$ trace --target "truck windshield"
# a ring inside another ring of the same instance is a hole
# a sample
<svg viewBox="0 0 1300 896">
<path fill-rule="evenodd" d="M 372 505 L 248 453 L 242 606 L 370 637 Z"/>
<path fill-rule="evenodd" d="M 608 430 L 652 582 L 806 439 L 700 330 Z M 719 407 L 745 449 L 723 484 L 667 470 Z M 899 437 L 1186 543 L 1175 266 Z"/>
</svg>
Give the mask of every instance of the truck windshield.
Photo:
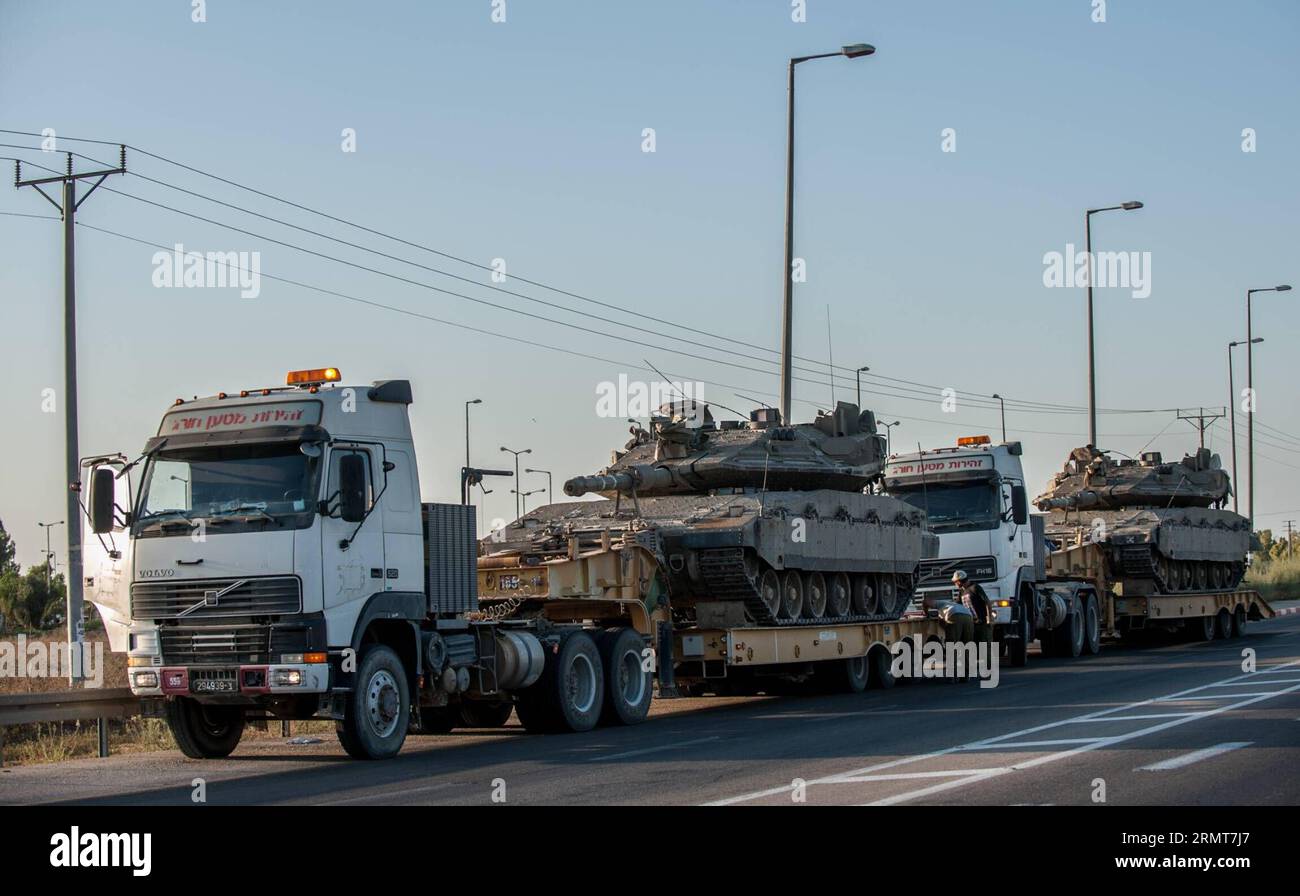
<svg viewBox="0 0 1300 896">
<path fill-rule="evenodd" d="M 919 486 L 895 489 L 892 494 L 915 507 L 926 511 L 930 528 L 937 533 L 995 529 L 1001 522 L 999 491 L 994 482 L 984 480 L 975 482 L 930 484 L 924 489 Z"/>
<path fill-rule="evenodd" d="M 158 534 L 174 525 L 188 527 L 203 519 L 206 525 L 227 527 L 309 525 L 315 504 L 318 458 L 305 455 L 296 443 L 217 446 L 165 450 L 151 460 L 142 487 L 135 521 L 137 533 Z"/>
</svg>

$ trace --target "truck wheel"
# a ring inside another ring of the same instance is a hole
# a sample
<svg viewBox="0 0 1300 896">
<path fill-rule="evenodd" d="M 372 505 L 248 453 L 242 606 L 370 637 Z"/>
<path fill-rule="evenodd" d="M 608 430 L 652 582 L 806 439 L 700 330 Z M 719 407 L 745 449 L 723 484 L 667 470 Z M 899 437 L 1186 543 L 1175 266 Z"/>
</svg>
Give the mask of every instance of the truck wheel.
<svg viewBox="0 0 1300 896">
<path fill-rule="evenodd" d="M 513 713 L 514 709 L 513 703 L 507 700 L 497 701 L 465 701 L 461 703 L 458 715 L 463 727 L 472 728 L 497 728 L 502 727 L 506 724 Z"/>
<path fill-rule="evenodd" d="M 1247 623 L 1247 613 L 1244 605 L 1238 605 L 1235 610 L 1232 616 L 1232 637 L 1236 638 L 1244 636 Z"/>
<path fill-rule="evenodd" d="M 345 751 L 355 759 L 377 759 L 390 758 L 398 753 L 405 739 L 409 723 L 410 705 L 406 672 L 396 653 L 386 645 L 372 644 L 362 653 L 356 676 L 356 688 L 347 696 L 343 720 L 336 724 L 336 734 Z"/>
<path fill-rule="evenodd" d="M 830 693 L 861 693 L 867 689 L 870 683 L 871 664 L 867 656 L 861 656 L 846 659 L 823 661 L 814 664 L 814 674 L 822 691 Z"/>
<path fill-rule="evenodd" d="M 1019 624 L 1018 622 L 1019 639 L 1006 641 L 1008 666 L 1018 668 L 1026 666 L 1028 661 L 1028 646 L 1033 637 L 1032 623 L 1027 610 L 1022 603 Z"/>
<path fill-rule="evenodd" d="M 645 644 L 641 636 L 632 628 L 613 628 L 601 633 L 598 642 L 601 661 L 604 668 L 604 703 L 600 719 L 602 724 L 634 725 L 643 721 L 648 714 L 652 699 L 652 671 L 643 668 Z"/>
<path fill-rule="evenodd" d="M 876 646 L 871 649 L 868 657 L 870 669 L 869 673 L 872 686 L 883 689 L 888 689 L 894 687 L 897 681 L 892 672 L 893 655 L 888 649 L 882 646 Z"/>
<path fill-rule="evenodd" d="M 518 694 L 517 713 L 526 729 L 534 733 L 567 731 L 582 732 L 594 728 L 599 719 L 603 702 L 604 683 L 603 666 L 594 639 L 585 631 L 573 631 L 561 641 L 558 651 L 548 652 L 543 673 L 538 681 Z"/>
<path fill-rule="evenodd" d="M 1189 621 L 1188 625 L 1192 638 L 1199 641 L 1213 641 L 1216 635 L 1218 626 L 1215 616 L 1206 615 L 1196 620 Z"/>
<path fill-rule="evenodd" d="M 1087 596 L 1085 603 L 1084 620 L 1084 632 L 1085 638 L 1083 647 L 1085 652 L 1090 655 L 1097 655 L 1100 651 L 1100 611 L 1096 594 Z"/>
<path fill-rule="evenodd" d="M 1216 635 L 1218 638 L 1226 640 L 1232 637 L 1232 616 L 1226 608 L 1219 610 L 1216 619 L 1217 630 Z"/>
<path fill-rule="evenodd" d="M 240 707 L 201 704 L 191 698 L 178 698 L 166 702 L 164 712 L 167 724 L 181 752 L 189 758 L 198 759 L 225 758 L 232 753 L 240 741 L 245 725 L 244 710 Z"/>
<path fill-rule="evenodd" d="M 1055 651 L 1056 655 L 1067 658 L 1077 658 L 1083 653 L 1085 638 L 1085 627 L 1084 608 L 1079 597 L 1075 594 L 1071 599 L 1070 611 L 1063 627 L 1054 633 Z"/>
</svg>

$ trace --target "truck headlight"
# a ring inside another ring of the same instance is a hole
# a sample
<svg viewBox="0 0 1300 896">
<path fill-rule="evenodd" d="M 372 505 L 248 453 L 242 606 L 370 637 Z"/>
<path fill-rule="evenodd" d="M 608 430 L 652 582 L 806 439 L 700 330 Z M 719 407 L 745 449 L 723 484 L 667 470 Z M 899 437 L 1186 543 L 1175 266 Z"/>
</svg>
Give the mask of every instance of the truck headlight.
<svg viewBox="0 0 1300 896">
<path fill-rule="evenodd" d="M 158 675 L 155 671 L 138 671 L 132 673 L 133 685 L 138 688 L 151 689 L 157 688 L 159 680 Z"/>
<path fill-rule="evenodd" d="M 302 685 L 302 674 L 301 670 L 295 669 L 274 669 L 272 675 L 272 686 L 278 686 L 295 687 Z"/>
</svg>

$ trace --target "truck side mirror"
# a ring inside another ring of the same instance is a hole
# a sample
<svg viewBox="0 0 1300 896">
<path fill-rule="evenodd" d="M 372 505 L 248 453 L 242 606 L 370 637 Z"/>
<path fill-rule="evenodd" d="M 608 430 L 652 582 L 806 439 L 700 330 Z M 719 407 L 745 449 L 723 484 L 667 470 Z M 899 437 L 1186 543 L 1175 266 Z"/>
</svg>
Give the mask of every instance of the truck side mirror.
<svg viewBox="0 0 1300 896">
<path fill-rule="evenodd" d="M 341 455 L 339 465 L 339 505 L 340 517 L 344 522 L 359 523 L 366 517 L 366 494 L 367 488 L 365 459 L 358 453 L 349 453 Z"/>
<path fill-rule="evenodd" d="M 115 476 L 113 471 L 106 467 L 98 467 L 93 470 L 90 485 L 90 511 L 92 531 L 96 534 L 104 534 L 112 531 L 114 526 L 115 506 Z"/>
<path fill-rule="evenodd" d="M 1027 494 L 1024 485 L 1012 485 L 1012 510 L 1013 520 L 1016 525 L 1020 526 L 1027 525 L 1029 518 Z"/>
</svg>

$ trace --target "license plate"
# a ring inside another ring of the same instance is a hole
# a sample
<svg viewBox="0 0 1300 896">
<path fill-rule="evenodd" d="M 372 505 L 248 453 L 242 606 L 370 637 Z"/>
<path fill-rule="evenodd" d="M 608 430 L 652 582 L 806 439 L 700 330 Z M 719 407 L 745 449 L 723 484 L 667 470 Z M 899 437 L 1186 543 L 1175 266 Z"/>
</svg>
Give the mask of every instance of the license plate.
<svg viewBox="0 0 1300 896">
<path fill-rule="evenodd" d="M 232 679 L 197 679 L 192 681 L 191 690 L 195 693 L 237 693 L 237 681 Z"/>
</svg>

